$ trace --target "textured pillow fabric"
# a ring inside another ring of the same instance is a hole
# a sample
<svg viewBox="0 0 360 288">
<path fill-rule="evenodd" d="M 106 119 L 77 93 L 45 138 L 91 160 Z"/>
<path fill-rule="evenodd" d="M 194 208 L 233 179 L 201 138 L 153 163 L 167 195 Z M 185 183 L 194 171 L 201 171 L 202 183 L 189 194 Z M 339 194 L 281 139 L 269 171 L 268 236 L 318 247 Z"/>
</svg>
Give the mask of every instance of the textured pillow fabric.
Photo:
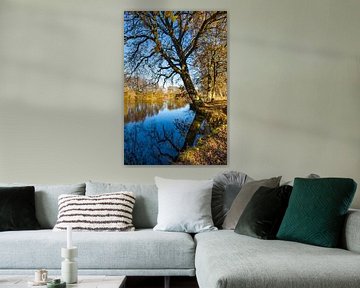
<svg viewBox="0 0 360 288">
<path fill-rule="evenodd" d="M 1 183 L 0 186 L 8 187 L 15 186 L 17 187 L 22 186 L 35 186 L 35 200 L 36 216 L 40 224 L 41 228 L 46 229 L 52 229 L 56 223 L 58 212 L 58 197 L 62 194 L 85 195 L 85 183 L 77 184 L 53 185 L 24 184 L 9 184 Z"/>
<path fill-rule="evenodd" d="M 156 225 L 157 221 L 158 209 L 158 195 L 157 188 L 155 184 L 140 184 L 118 183 L 89 182 L 88 182 L 86 184 L 86 195 L 96 195 L 106 193 L 121 191 L 130 191 L 134 193 L 136 200 L 133 212 L 133 223 L 136 229 L 143 228 L 152 228 Z"/>
<path fill-rule="evenodd" d="M 236 171 L 225 171 L 227 172 L 220 173 L 214 177 L 214 182 L 212 190 L 212 204 L 211 202 L 213 220 L 216 227 L 221 228 L 226 215 L 230 208 L 233 201 L 239 192 L 241 188 L 250 178 L 244 173 Z"/>
<path fill-rule="evenodd" d="M 39 229 L 40 226 L 36 218 L 35 209 L 35 200 L 34 196 L 35 190 L 32 186 L 26 187 L 0 187 L 0 231 L 25 230 L 30 230 Z"/>
<path fill-rule="evenodd" d="M 57 222 L 54 228 L 55 231 L 64 230 L 70 225 L 74 231 L 133 231 L 134 227 L 132 223 L 132 213 L 135 201 L 135 198 L 132 192 L 120 192 L 116 193 L 109 193 L 93 196 L 85 196 L 63 195 L 59 196 L 59 213 Z"/>
<path fill-rule="evenodd" d="M 256 191 L 262 186 L 272 188 L 278 187 L 282 176 L 272 178 L 254 181 L 249 182 L 243 185 L 243 186 L 233 202 L 230 209 L 227 214 L 222 225 L 223 229 L 234 230 L 237 223 L 239 219 L 245 208 Z"/>
<path fill-rule="evenodd" d="M 213 224 L 211 213 L 211 195 L 213 183 L 213 180 L 205 180 L 201 181 L 191 180 L 177 180 L 155 177 L 155 182 L 158 188 L 158 199 L 159 211 L 157 219 L 157 224 L 153 230 L 195 233 L 214 230 L 218 229 Z"/>
<path fill-rule="evenodd" d="M 345 216 L 354 196 L 356 189 L 356 184 L 352 179 L 346 178 L 325 178 L 313 179 L 295 178 L 294 183 L 294 187 L 289 201 L 289 205 L 277 235 L 277 239 L 295 241 L 325 247 L 337 247 L 340 237 Z"/>
<path fill-rule="evenodd" d="M 277 233 L 286 210 L 292 189 L 292 186 L 285 185 L 280 187 L 274 188 L 260 187 L 255 193 L 243 212 L 236 226 L 235 231 L 236 233 L 262 239 L 275 239 Z"/>
</svg>

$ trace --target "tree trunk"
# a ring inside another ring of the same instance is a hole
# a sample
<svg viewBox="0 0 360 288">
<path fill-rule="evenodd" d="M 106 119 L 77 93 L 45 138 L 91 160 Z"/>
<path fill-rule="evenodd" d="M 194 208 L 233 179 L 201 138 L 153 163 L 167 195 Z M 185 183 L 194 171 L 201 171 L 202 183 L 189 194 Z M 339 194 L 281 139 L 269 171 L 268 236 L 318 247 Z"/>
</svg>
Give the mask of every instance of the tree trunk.
<svg viewBox="0 0 360 288">
<path fill-rule="evenodd" d="M 190 106 L 191 106 L 191 109 L 197 111 L 199 107 L 200 107 L 203 105 L 203 101 L 198 97 L 198 94 L 196 90 L 192 80 L 189 74 L 187 67 L 186 67 L 184 72 L 183 70 L 181 74 L 180 74 L 182 81 L 183 79 L 184 86 L 192 102 Z"/>
</svg>

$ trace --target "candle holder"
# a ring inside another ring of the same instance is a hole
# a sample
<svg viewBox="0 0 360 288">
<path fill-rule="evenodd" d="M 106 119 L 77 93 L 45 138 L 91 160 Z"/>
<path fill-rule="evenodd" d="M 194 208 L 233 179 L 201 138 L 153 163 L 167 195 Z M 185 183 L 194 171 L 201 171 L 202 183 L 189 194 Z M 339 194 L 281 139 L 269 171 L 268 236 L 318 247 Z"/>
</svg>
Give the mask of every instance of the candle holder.
<svg viewBox="0 0 360 288">
<path fill-rule="evenodd" d="M 68 284 L 78 283 L 77 282 L 78 274 L 77 263 L 75 260 L 75 256 L 76 258 L 78 254 L 78 250 L 77 247 L 72 247 L 70 248 L 61 248 L 61 256 L 66 259 L 64 259 L 61 264 L 61 279 L 67 283 Z"/>
</svg>

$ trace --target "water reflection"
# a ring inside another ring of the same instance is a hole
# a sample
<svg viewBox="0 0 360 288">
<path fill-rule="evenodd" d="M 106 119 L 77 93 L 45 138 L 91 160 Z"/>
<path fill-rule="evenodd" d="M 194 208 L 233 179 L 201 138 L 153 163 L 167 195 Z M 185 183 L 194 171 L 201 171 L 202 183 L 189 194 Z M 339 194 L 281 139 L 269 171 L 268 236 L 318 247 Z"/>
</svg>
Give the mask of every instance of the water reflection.
<svg viewBox="0 0 360 288">
<path fill-rule="evenodd" d="M 194 111 L 190 110 L 190 106 L 182 101 L 174 101 L 157 102 L 155 101 L 140 102 L 134 103 L 127 102 L 125 106 L 124 145 L 124 164 L 129 165 L 163 165 L 170 164 L 175 161 L 180 151 L 184 148 L 189 129 L 192 124 L 195 117 Z"/>
<path fill-rule="evenodd" d="M 161 110 L 165 109 L 171 110 L 181 108 L 185 106 L 186 102 L 182 99 L 176 100 L 178 99 L 172 99 L 152 98 L 150 99 L 137 99 L 136 101 L 132 99 L 125 99 L 124 104 L 124 123 L 144 121 L 146 117 L 150 117 L 158 114 Z"/>
</svg>

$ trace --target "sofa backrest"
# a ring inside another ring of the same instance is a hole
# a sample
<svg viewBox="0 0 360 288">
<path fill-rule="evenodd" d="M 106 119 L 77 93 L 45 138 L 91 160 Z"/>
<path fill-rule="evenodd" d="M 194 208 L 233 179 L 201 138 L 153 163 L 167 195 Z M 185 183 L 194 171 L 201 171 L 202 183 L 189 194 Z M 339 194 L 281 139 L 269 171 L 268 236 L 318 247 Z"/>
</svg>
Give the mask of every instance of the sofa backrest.
<svg viewBox="0 0 360 288">
<path fill-rule="evenodd" d="M 46 229 L 52 229 L 55 225 L 57 220 L 58 212 L 58 197 L 62 194 L 85 195 L 85 183 L 64 185 L 42 185 L 38 184 L 6 183 L 0 183 L 0 186 L 4 187 L 35 186 L 35 202 L 36 216 L 41 228 Z"/>
<path fill-rule="evenodd" d="M 135 204 L 133 212 L 133 223 L 136 229 L 143 228 L 153 228 L 157 224 L 158 204 L 158 195 L 157 188 L 155 184 L 134 184 L 118 183 L 114 183 L 92 182 L 90 181 L 86 183 L 86 195 L 94 195 L 113 192 L 130 191 L 134 193 L 136 198 Z"/>
</svg>

